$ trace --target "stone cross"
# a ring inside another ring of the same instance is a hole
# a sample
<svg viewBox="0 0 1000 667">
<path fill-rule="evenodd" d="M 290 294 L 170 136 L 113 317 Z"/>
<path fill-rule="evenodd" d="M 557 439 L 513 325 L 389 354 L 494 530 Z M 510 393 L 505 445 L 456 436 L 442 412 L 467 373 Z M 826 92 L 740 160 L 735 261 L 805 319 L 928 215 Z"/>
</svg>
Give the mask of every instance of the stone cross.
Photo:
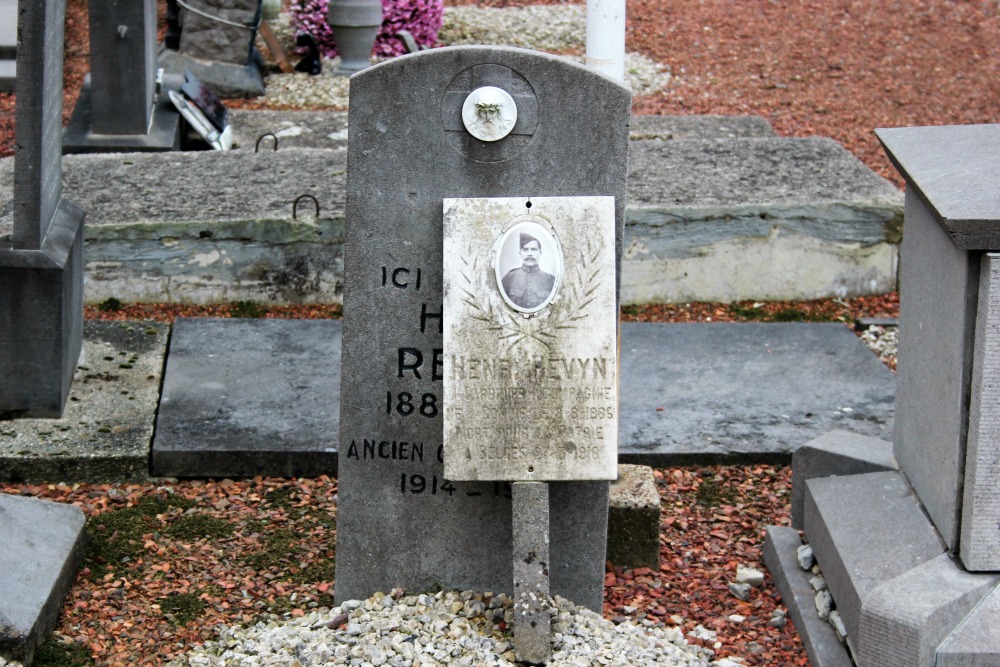
<svg viewBox="0 0 1000 667">
<path fill-rule="evenodd" d="M 83 259 L 83 211 L 61 197 L 61 139 L 63 32 L 66 0 L 24 1 L 19 4 L 16 126 L 13 227 L 9 237 L 0 236 L 0 349 L 0 415 L 52 417 L 61 415 L 82 345 Z"/>
<path fill-rule="evenodd" d="M 336 599 L 361 598 L 396 587 L 419 591 L 438 587 L 512 592 L 512 489 L 508 481 L 453 481 L 444 474 L 442 381 L 448 369 L 443 340 L 443 199 L 590 195 L 614 197 L 614 254 L 619 255 L 624 214 L 630 93 L 623 85 L 564 59 L 524 50 L 494 47 L 457 47 L 425 51 L 378 64 L 352 77 L 345 271 Z M 561 481 L 549 483 L 549 570 L 552 592 L 595 610 L 601 610 L 608 496 L 607 481 Z M 516 102 L 518 113 L 503 137 L 487 143 L 464 130 L 463 106 L 471 91 L 487 86 L 505 90 Z"/>
</svg>

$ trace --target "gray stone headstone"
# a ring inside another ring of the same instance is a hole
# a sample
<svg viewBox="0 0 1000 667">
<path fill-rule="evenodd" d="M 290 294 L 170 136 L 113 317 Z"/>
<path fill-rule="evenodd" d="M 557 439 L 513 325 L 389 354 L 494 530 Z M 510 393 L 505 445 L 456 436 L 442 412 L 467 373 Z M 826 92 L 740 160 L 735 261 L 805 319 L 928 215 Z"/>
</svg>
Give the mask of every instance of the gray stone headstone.
<svg viewBox="0 0 1000 667">
<path fill-rule="evenodd" d="M 54 417 L 61 415 L 82 343 L 83 261 L 83 211 L 61 198 L 61 140 L 63 33 L 66 0 L 51 0 L 44 2 L 24 2 L 20 4 L 18 30 L 18 89 L 16 111 L 13 226 L 11 235 L 0 235 L 0 348 L 0 415 Z"/>
<path fill-rule="evenodd" d="M 149 125 L 155 86 L 156 56 L 156 0 L 89 0 L 92 128 L 96 134 L 145 134 Z"/>
<path fill-rule="evenodd" d="M 501 482 L 450 482 L 443 477 L 441 400 L 442 348 L 442 200 L 447 197 L 479 197 L 607 195 L 616 197 L 616 249 L 619 253 L 625 198 L 630 94 L 621 84 L 560 58 L 523 50 L 492 47 L 455 47 L 422 52 L 385 62 L 351 77 L 348 204 L 346 239 L 336 595 L 340 601 L 399 586 L 413 591 L 437 586 L 511 592 L 511 489 Z M 601 608 L 608 482 L 560 482 L 550 484 L 551 591 L 596 610 Z M 508 137 L 490 144 L 472 138 L 462 126 L 461 105 L 472 90 L 489 84 L 510 92 L 518 107 L 517 123 Z"/>
</svg>

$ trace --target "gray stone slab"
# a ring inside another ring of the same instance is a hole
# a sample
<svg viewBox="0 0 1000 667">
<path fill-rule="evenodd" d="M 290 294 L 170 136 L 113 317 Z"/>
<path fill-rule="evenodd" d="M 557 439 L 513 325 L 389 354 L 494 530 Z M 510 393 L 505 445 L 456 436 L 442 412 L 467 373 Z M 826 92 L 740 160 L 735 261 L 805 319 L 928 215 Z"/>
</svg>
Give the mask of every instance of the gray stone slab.
<svg viewBox="0 0 1000 667">
<path fill-rule="evenodd" d="M 887 437 L 891 431 L 894 377 L 842 323 L 704 323 L 662 324 L 630 323 L 622 326 L 619 461 L 661 466 L 718 461 L 762 460 L 787 461 L 794 449 L 830 430 L 839 428 L 874 437 Z"/>
<path fill-rule="evenodd" d="M 633 115 L 630 129 L 630 139 L 634 141 L 652 139 L 673 140 L 677 141 L 690 140 L 700 141 L 704 140 L 725 141 L 736 139 L 774 137 L 775 133 L 771 125 L 765 118 L 758 116 L 686 115 Z"/>
<path fill-rule="evenodd" d="M 803 544 L 796 529 L 769 525 L 766 529 L 763 555 L 765 563 L 779 592 L 805 648 L 812 667 L 852 667 L 853 663 L 846 648 L 839 641 L 831 625 L 817 616 L 815 602 L 815 591 L 809 583 L 813 573 L 802 570 L 798 565 L 796 549 Z"/>
<path fill-rule="evenodd" d="M 529 664 L 546 664 L 551 656 L 551 641 L 549 545 L 550 502 L 548 482 L 513 482 L 512 487 L 512 540 L 514 603 L 513 643 L 517 661 Z"/>
<path fill-rule="evenodd" d="M 900 321 L 898 334 L 896 415 L 894 437 L 894 456 L 950 548 L 957 547 L 965 440 L 968 416 L 972 347 L 979 275 L 978 257 L 955 247 L 911 188 L 906 195 L 906 233 L 902 245 L 903 261 L 900 273 Z"/>
<path fill-rule="evenodd" d="M 281 147 L 337 148 L 347 146 L 347 133 L 348 113 L 340 111 L 308 111 L 231 109 L 230 116 L 235 148 L 254 149 L 258 137 L 266 133 L 277 134 Z M 630 140 L 635 141 L 655 139 L 681 141 L 729 141 L 737 139 L 774 137 L 775 133 L 767 120 L 758 116 L 729 116 L 707 115 L 666 116 L 632 115 L 630 129 Z M 271 149 L 274 143 L 269 139 L 261 144 L 262 149 Z"/>
<path fill-rule="evenodd" d="M 51 632 L 55 625 L 65 597 L 74 579 L 84 542 L 84 514 L 78 507 L 0 493 L 0 538 L 4 542 L 0 554 L 0 588 L 5 592 L 0 599 L 0 657 L 29 664 L 36 648 Z"/>
<path fill-rule="evenodd" d="M 1000 254 L 987 253 L 982 256 L 975 333 L 973 367 L 965 464 L 960 537 L 960 557 L 965 567 L 972 571 L 1000 571 Z"/>
<path fill-rule="evenodd" d="M 278 151 L 293 147 L 331 149 L 346 149 L 348 141 L 348 112 L 334 111 L 248 110 L 243 109 L 231 109 L 228 115 L 233 134 L 233 148 L 240 150 L 255 150 L 258 138 L 265 134 L 274 134 L 278 140 Z M 275 149 L 273 139 L 267 138 L 260 142 L 260 151 L 271 152 Z"/>
<path fill-rule="evenodd" d="M 1000 192 L 995 186 L 996 174 L 1000 169 L 1000 124 L 969 125 L 880 129 L 875 131 L 892 162 L 929 208 L 937 223 L 943 227 L 954 244 L 961 249 L 995 250 L 1000 248 Z"/>
<path fill-rule="evenodd" d="M 799 447 L 794 453 L 792 459 L 793 473 L 791 503 L 792 526 L 801 529 L 803 524 L 805 485 L 808 480 L 822 477 L 851 475 L 892 470 L 898 470 L 898 464 L 892 456 L 892 442 L 837 429 L 825 434 Z"/>
<path fill-rule="evenodd" d="M 47 232 L 56 214 L 61 197 L 61 160 L 63 37 L 65 17 L 65 0 L 50 0 L 43 2 L 24 2 L 19 5 L 17 70 L 19 79 L 15 115 L 15 141 L 18 147 L 14 171 L 14 229 L 12 239 L 14 249 L 38 250 L 42 246 Z"/>
<path fill-rule="evenodd" d="M 337 474 L 338 387 L 340 380 L 340 321 L 311 320 L 180 318 L 174 324 L 152 449 L 151 468 L 155 475 L 178 477 L 208 477 L 270 475 L 293 477 Z"/>
<path fill-rule="evenodd" d="M 88 0 L 91 94 L 88 102 L 91 112 L 91 126 L 95 133 L 109 135 L 145 135 L 149 126 L 153 106 L 156 69 L 156 0 Z"/>
<path fill-rule="evenodd" d="M 67 201 L 60 201 L 39 249 L 18 249 L 8 236 L 0 237 L 0 327 L 0 417 L 57 417 L 62 413 L 80 352 L 83 317 L 83 211 Z"/>
<path fill-rule="evenodd" d="M 773 138 L 707 142 L 650 140 L 633 142 L 630 152 L 630 175 L 622 290 L 631 302 L 667 302 L 712 300 L 819 298 L 833 291 L 841 295 L 883 293 L 895 289 L 896 245 L 901 235 L 900 193 L 832 140 L 817 138 Z"/>
<path fill-rule="evenodd" d="M 949 554 L 943 553 L 878 586 L 863 600 L 858 648 L 859 664 L 883 667 L 935 667 L 937 648 L 996 585 L 1000 575 L 971 574 L 963 570 Z"/>
<path fill-rule="evenodd" d="M 387 396 L 439 397 L 441 382 L 434 377 L 434 354 L 442 347 L 439 314 L 442 301 L 442 200 L 447 197 L 615 195 L 618 230 L 624 218 L 629 92 L 619 84 L 562 59 L 524 50 L 493 47 L 452 47 L 430 50 L 387 61 L 354 75 L 351 82 L 348 221 L 346 258 L 341 447 L 337 554 L 337 599 L 359 598 L 397 585 L 413 591 L 434 586 L 511 591 L 511 514 L 502 483 L 461 481 L 442 493 L 443 469 L 437 453 L 442 441 L 441 420 L 427 413 L 387 411 Z M 551 591 L 593 609 L 601 608 L 608 482 L 551 482 Z M 499 85 L 514 94 L 520 113 L 510 136 L 491 145 L 472 139 L 461 126 L 461 104 L 473 87 Z M 365 439 L 424 442 L 423 461 L 362 459 Z M 420 376 L 398 373 L 399 348 L 419 349 L 423 359 Z M 410 271 L 406 288 L 381 282 L 382 266 L 392 275 L 399 268 Z M 423 278 L 419 290 L 414 277 L 418 268 Z"/>
<path fill-rule="evenodd" d="M 997 632 L 997 620 L 1000 616 L 1000 588 L 994 588 L 980 605 L 972 612 L 952 635 L 942 643 L 938 650 L 936 667 L 994 667 L 1000 663 L 1000 636 Z"/>
<path fill-rule="evenodd" d="M 651 467 L 626 464 L 618 464 L 618 479 L 611 484 L 609 494 L 607 559 L 617 566 L 657 568 L 659 561 L 660 497 L 655 484 Z"/>
<path fill-rule="evenodd" d="M 816 298 L 894 290 L 902 195 L 832 143 L 776 138 L 769 140 L 738 140 L 723 160 L 716 149 L 701 151 L 694 141 L 632 141 L 632 178 L 639 190 L 630 186 L 621 295 L 624 303 L 779 298 Z M 316 145 L 342 146 L 346 138 L 341 124 L 328 132 L 304 118 L 311 112 L 293 113 L 290 125 L 268 123 L 260 130 L 302 132 L 299 137 L 282 136 L 276 153 L 269 138 L 261 142 L 262 155 L 251 155 L 259 133 L 239 131 L 240 112 L 234 111 L 234 130 L 243 149 L 223 154 L 209 151 L 174 155 L 64 157 L 67 193 L 88 211 L 88 300 L 97 301 L 125 292 L 145 300 L 186 300 L 201 302 L 240 299 L 337 302 L 341 300 L 340 250 L 328 246 L 341 244 L 346 160 L 345 151 L 296 148 L 291 142 L 304 140 Z M 320 229 L 292 221 L 291 200 L 306 192 L 320 198 Z M 787 158 L 803 172 L 826 174 L 841 187 L 812 185 L 812 179 L 796 180 L 777 168 L 757 173 L 754 165 Z M 11 196 L 11 162 L 0 159 L 0 209 Z M 737 168 L 746 178 L 734 181 L 729 171 Z M 657 150 L 639 150 L 638 144 L 659 144 Z M 227 260 L 204 265 L 217 252 Z"/>
<path fill-rule="evenodd" d="M 0 422 L 0 481 L 13 483 L 143 481 L 148 479 L 149 453 L 160 389 L 169 328 L 167 324 L 150 322 L 90 322 L 84 324 L 83 355 L 76 369 L 65 411 L 60 419 L 21 419 Z"/>
<path fill-rule="evenodd" d="M 895 472 L 877 472 L 859 475 L 813 479 L 806 482 L 805 517 L 805 533 L 823 573 L 832 596 L 851 637 L 859 637 L 862 605 L 870 593 L 880 585 L 943 553 L 945 548 L 933 526 L 923 513 L 920 504 L 901 475 Z"/>
<path fill-rule="evenodd" d="M 62 149 L 64 154 L 83 153 L 101 153 L 167 151 L 180 150 L 182 127 L 180 115 L 165 92 L 156 99 L 147 124 L 143 125 L 142 132 L 132 134 L 125 133 L 105 134 L 97 133 L 92 122 L 94 115 L 91 104 L 93 96 L 88 75 L 85 79 L 72 114 L 64 132 Z"/>
</svg>

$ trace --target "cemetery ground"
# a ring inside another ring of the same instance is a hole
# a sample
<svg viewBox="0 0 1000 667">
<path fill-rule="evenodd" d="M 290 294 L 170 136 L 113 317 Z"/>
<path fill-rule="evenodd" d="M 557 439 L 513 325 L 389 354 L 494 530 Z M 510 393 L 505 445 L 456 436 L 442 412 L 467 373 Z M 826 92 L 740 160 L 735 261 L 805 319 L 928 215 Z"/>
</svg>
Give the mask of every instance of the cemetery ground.
<svg viewBox="0 0 1000 667">
<path fill-rule="evenodd" d="M 785 136 L 832 136 L 884 177 L 900 182 L 871 135 L 872 127 L 994 121 L 1000 83 L 1000 16 L 995 2 L 951 3 L 937 0 L 908 3 L 858 2 L 743 4 L 681 0 L 669 4 L 649 0 L 630 2 L 629 46 L 667 65 L 674 79 L 666 91 L 634 101 L 638 113 L 762 114 Z M 76 504 L 87 513 L 91 542 L 83 568 L 66 602 L 56 634 L 35 664 L 160 664 L 215 636 L 219 624 L 251 624 L 268 615 L 295 617 L 332 603 L 337 480 L 335 478 L 167 481 L 138 485 L 8 484 L 0 490 Z M 605 580 L 605 617 L 681 626 L 686 634 L 700 625 L 718 636 L 714 639 L 689 639 L 754 664 L 805 665 L 805 654 L 791 625 L 772 624 L 773 612 L 780 604 L 770 578 L 743 603 L 727 590 L 739 564 L 764 570 L 761 555 L 764 525 L 788 525 L 790 467 L 757 465 L 655 470 L 661 501 L 661 550 L 658 570 L 609 568 Z M 852 320 L 858 316 L 895 316 L 895 296 L 838 302 L 655 305 L 625 308 L 622 320 L 683 321 L 776 320 Z M 336 317 L 338 307 L 277 307 L 245 302 L 206 307 L 105 304 L 88 307 L 88 318 L 167 319 L 180 315 Z M 69 115 L 87 65 L 85 1 L 70 0 L 67 28 L 65 113 Z M 13 151 L 13 94 L 0 94 L 0 156 Z"/>
<path fill-rule="evenodd" d="M 0 492 L 38 497 L 76 505 L 85 511 L 90 542 L 81 569 L 66 601 L 55 633 L 36 657 L 35 665 L 160 665 L 217 636 L 218 626 L 251 625 L 269 618 L 294 618 L 333 604 L 337 480 L 326 476 L 313 479 L 270 478 L 193 480 L 162 479 L 143 484 L 5 484 Z M 809 662 L 792 622 L 773 621 L 775 610 L 784 609 L 770 576 L 742 602 L 727 588 L 741 565 L 764 571 L 762 551 L 765 526 L 789 524 L 791 466 L 752 465 L 666 468 L 653 470 L 661 501 L 659 568 L 627 569 L 608 564 L 605 579 L 604 618 L 681 628 L 689 642 L 713 648 L 717 657 L 735 656 L 749 665 L 805 665 Z M 625 307 L 622 321 L 682 322 L 729 321 L 843 321 L 846 326 L 861 318 L 892 318 L 898 314 L 898 297 L 889 295 L 840 300 L 720 304 L 698 303 Z M 86 318 L 126 322 L 171 321 L 177 316 L 337 318 L 341 312 L 337 305 L 279 306 L 250 302 L 208 305 L 133 304 L 110 300 L 86 307 Z"/>
</svg>

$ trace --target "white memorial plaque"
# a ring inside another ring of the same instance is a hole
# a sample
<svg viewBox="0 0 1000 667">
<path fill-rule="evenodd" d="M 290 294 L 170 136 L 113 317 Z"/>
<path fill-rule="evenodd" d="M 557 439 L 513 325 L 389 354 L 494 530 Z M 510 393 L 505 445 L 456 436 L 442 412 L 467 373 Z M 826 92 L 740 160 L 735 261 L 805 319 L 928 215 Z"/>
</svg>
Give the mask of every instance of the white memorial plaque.
<svg viewBox="0 0 1000 667">
<path fill-rule="evenodd" d="M 615 212 L 613 196 L 470 199 L 444 199 L 444 476 L 453 481 L 509 481 L 614 480 L 617 472 L 617 431 L 618 411 L 617 314 L 615 294 Z"/>
</svg>

